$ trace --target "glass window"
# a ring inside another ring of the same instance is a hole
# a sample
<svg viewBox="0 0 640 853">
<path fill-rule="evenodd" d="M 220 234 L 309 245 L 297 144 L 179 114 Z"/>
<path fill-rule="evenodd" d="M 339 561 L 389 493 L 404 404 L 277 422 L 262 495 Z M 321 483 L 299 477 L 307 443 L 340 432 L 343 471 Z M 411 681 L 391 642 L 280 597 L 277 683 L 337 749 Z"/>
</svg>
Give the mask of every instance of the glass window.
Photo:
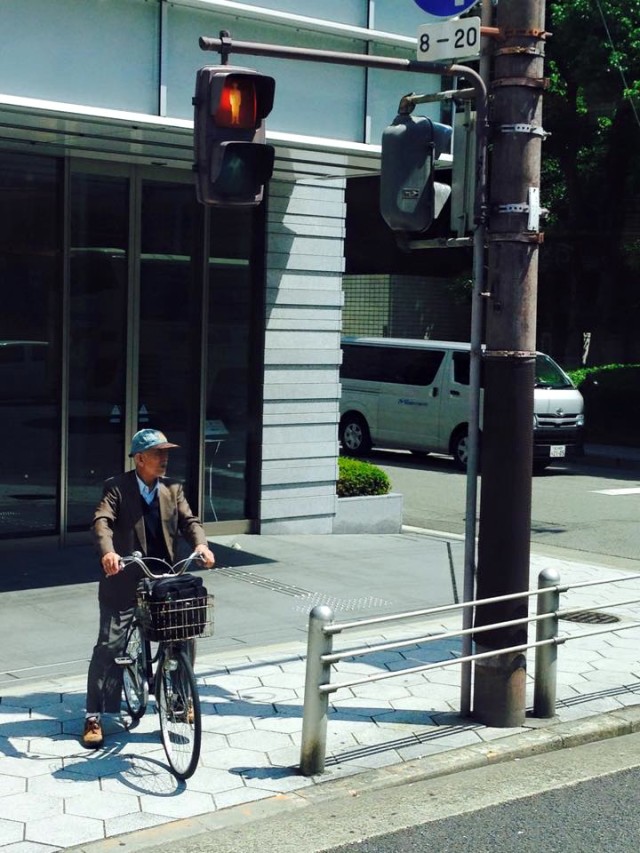
<svg viewBox="0 0 640 853">
<path fill-rule="evenodd" d="M 549 356 L 542 354 L 536 355 L 535 376 L 535 387 L 541 388 L 560 389 L 573 387 L 571 380 Z"/>
<path fill-rule="evenodd" d="M 253 346 L 252 330 L 255 306 L 252 291 L 251 251 L 253 232 L 253 213 L 249 210 L 211 211 L 210 247 L 206 422 L 205 433 L 205 495 L 204 520 L 219 521 L 251 517 L 248 503 L 249 485 L 248 481 L 250 448 L 257 428 L 260 401 L 249 396 L 250 380 L 259 348 Z"/>
<path fill-rule="evenodd" d="M 379 365 L 381 358 L 384 354 L 384 350 L 379 347 L 374 347 L 345 344 L 343 348 L 343 358 L 340 370 L 340 377 L 356 380 L 373 381 L 379 381 Z"/>
<path fill-rule="evenodd" d="M 0 445 L 3 449 L 2 476 L 0 486 L 0 537 L 54 533 L 57 529 L 58 507 L 58 464 L 60 441 L 60 325 L 61 270 L 59 247 L 61 235 L 61 178 L 58 161 L 52 159 L 5 153 L 0 160 L 0 287 L 2 298 L 0 317 Z"/>
<path fill-rule="evenodd" d="M 140 311 L 138 429 L 150 426 L 162 430 L 174 442 L 181 446 L 171 453 L 169 475 L 186 482 L 188 489 L 196 486 L 186 480 L 196 448 L 193 444 L 197 422 L 200 374 L 199 370 L 201 298 L 197 264 L 200 210 L 191 184 L 151 181 L 143 181 L 142 197 L 141 253 L 140 262 Z"/>
<path fill-rule="evenodd" d="M 453 355 L 454 377 L 454 382 L 465 385 L 470 385 L 470 354 L 465 352 L 454 352 Z"/>
<path fill-rule="evenodd" d="M 291 13 L 308 17 L 340 22 L 357 26 L 365 27 L 367 23 L 367 12 L 368 0 L 324 0 L 320 4 L 315 0 L 271 0 L 270 4 L 263 3 L 254 5 L 268 6 L 272 9 Z"/>
<path fill-rule="evenodd" d="M 346 345 L 343 348 L 343 362 L 341 370 L 341 377 L 395 384 L 405 384 L 419 386 L 427 386 L 433 383 L 444 356 L 444 351 L 406 349 L 397 347 Z"/>
<path fill-rule="evenodd" d="M 129 182 L 127 178 L 74 173 L 71 180 L 70 325 L 68 475 L 68 530 L 86 530 L 100 497 L 104 479 L 122 472 L 124 453 L 123 442 L 125 419 L 128 257 Z"/>
<path fill-rule="evenodd" d="M 441 351 L 404 349 L 396 348 L 388 348 L 386 358 L 381 362 L 382 370 L 381 381 L 402 384 L 426 387 L 432 385 L 445 353 Z"/>
<path fill-rule="evenodd" d="M 277 88 L 273 111 L 266 120 L 269 131 L 288 132 L 362 142 L 365 123 L 363 101 L 366 73 L 362 68 L 269 57 L 249 57 L 246 64 L 258 71 L 276 78 Z M 209 60 L 196 48 L 201 34 L 217 35 L 220 29 L 229 29 L 234 39 L 252 41 L 258 36 L 260 42 L 361 53 L 365 52 L 365 42 L 262 21 L 258 23 L 248 18 L 215 13 L 215 26 L 212 31 L 213 15 L 208 11 L 167 4 L 168 18 L 167 111 L 170 116 L 191 119 L 193 114 L 192 101 L 196 70 Z M 209 54 L 213 65 L 218 61 L 217 55 Z M 238 56 L 238 65 L 245 65 Z"/>
<path fill-rule="evenodd" d="M 144 0 L 96 0 L 92 2 L 73 0 L 2 0 L 2 49 L 0 53 L 0 77 L 4 93 L 71 103 L 156 114 L 159 79 L 159 26 L 158 3 Z M 46 37 L 37 47 L 32 42 L 35 24 Z"/>
<path fill-rule="evenodd" d="M 470 352 L 453 352 L 453 378 L 455 383 L 466 385 L 470 384 Z M 484 363 L 481 359 L 480 368 L 480 387 L 484 387 Z"/>
</svg>

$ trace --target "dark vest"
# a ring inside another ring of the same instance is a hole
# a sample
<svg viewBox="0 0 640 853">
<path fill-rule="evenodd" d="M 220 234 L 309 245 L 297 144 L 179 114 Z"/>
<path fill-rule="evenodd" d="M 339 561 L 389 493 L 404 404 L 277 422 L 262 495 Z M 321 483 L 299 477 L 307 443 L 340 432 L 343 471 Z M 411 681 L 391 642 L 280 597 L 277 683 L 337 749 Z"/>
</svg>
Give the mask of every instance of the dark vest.
<svg viewBox="0 0 640 853">
<path fill-rule="evenodd" d="M 158 493 L 156 492 L 153 501 L 150 505 L 141 497 L 147 547 L 146 552 L 146 556 L 161 558 L 167 560 L 169 556 L 162 532 L 159 505 Z"/>
</svg>

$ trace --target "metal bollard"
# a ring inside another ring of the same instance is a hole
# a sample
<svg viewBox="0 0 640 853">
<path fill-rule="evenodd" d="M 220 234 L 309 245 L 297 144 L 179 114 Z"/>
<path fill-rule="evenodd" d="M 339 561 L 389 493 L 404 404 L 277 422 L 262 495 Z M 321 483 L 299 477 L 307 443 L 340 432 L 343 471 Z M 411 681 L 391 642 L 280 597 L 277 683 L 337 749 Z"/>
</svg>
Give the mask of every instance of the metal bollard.
<svg viewBox="0 0 640 853">
<path fill-rule="evenodd" d="M 307 655 L 303 713 L 302 737 L 300 759 L 300 773 L 306 777 L 324 772 L 326 750 L 327 728 L 328 694 L 318 690 L 319 686 L 330 682 L 331 665 L 321 662 L 321 655 L 332 653 L 333 643 L 333 636 L 324 632 L 325 626 L 333 622 L 333 611 L 326 605 L 319 605 L 310 610 L 309 619 Z"/>
<path fill-rule="evenodd" d="M 535 717 L 546 718 L 555 716 L 557 677 L 557 643 L 536 647 L 536 656 L 533 713 Z M 560 574 L 554 569 L 544 569 L 538 575 L 538 590 L 548 590 L 538 593 L 537 614 L 551 613 L 550 617 L 537 621 L 536 640 L 540 641 L 558 638 L 558 618 L 556 614 L 559 608 L 560 593 L 556 588 L 560 582 Z"/>
</svg>

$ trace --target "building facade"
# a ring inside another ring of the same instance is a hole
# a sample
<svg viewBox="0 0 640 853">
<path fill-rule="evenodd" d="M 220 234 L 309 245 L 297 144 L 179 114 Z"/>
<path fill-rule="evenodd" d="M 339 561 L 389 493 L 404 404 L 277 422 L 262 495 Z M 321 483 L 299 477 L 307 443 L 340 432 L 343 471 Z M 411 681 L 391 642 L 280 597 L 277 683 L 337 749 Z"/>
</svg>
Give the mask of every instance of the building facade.
<svg viewBox="0 0 640 853">
<path fill-rule="evenodd" d="M 267 139 L 276 147 L 275 174 L 260 208 L 206 209 L 196 203 L 192 170 L 192 98 L 197 67 L 220 64 L 218 55 L 200 51 L 198 37 L 228 30 L 235 39 L 414 58 L 416 26 L 430 20 L 412 0 L 266 0 L 250 4 L 217 0 L 2 0 L 0 13 L 3 47 L 0 58 L 0 443 L 4 450 L 0 486 L 0 539 L 42 538 L 60 545 L 85 535 L 104 478 L 129 466 L 127 451 L 132 433 L 147 424 L 164 430 L 181 448 L 172 454 L 170 474 L 185 480 L 189 497 L 211 532 L 331 532 L 336 505 L 337 437 L 347 181 L 379 170 L 379 138 L 404 92 L 438 90 L 439 77 L 253 57 L 231 57 L 231 62 L 276 77 L 275 107 L 268 121 Z"/>
</svg>

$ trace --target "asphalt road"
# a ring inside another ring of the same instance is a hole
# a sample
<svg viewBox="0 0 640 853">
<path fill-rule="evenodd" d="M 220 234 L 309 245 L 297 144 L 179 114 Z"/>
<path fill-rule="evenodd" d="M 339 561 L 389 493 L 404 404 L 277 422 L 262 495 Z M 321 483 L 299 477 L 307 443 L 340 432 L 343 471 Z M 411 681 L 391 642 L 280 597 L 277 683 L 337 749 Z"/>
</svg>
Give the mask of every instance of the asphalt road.
<svg viewBox="0 0 640 853">
<path fill-rule="evenodd" d="M 495 853 L 581 853 L 596 851 L 611 853 L 635 853 L 640 843 L 639 791 L 640 771 L 635 768 L 608 776 L 474 812 L 466 815 L 416 826 L 377 838 L 333 848 L 332 853 L 420 853 L 428 850 L 440 853 Z"/>
<path fill-rule="evenodd" d="M 532 481 L 532 506 L 531 539 L 534 546 L 563 549 L 575 552 L 578 559 L 636 560 L 640 551 L 640 472 L 636 470 L 611 469 L 589 464 L 585 462 L 552 466 Z M 464 534 L 466 475 L 456 470 L 450 458 L 433 456 L 421 459 L 401 451 L 374 451 L 368 458 L 389 473 L 393 489 L 404 494 L 404 521 L 407 525 L 459 534 Z M 623 493 L 605 494 L 611 490 Z M 481 495 L 481 481 L 478 490 Z"/>
</svg>

